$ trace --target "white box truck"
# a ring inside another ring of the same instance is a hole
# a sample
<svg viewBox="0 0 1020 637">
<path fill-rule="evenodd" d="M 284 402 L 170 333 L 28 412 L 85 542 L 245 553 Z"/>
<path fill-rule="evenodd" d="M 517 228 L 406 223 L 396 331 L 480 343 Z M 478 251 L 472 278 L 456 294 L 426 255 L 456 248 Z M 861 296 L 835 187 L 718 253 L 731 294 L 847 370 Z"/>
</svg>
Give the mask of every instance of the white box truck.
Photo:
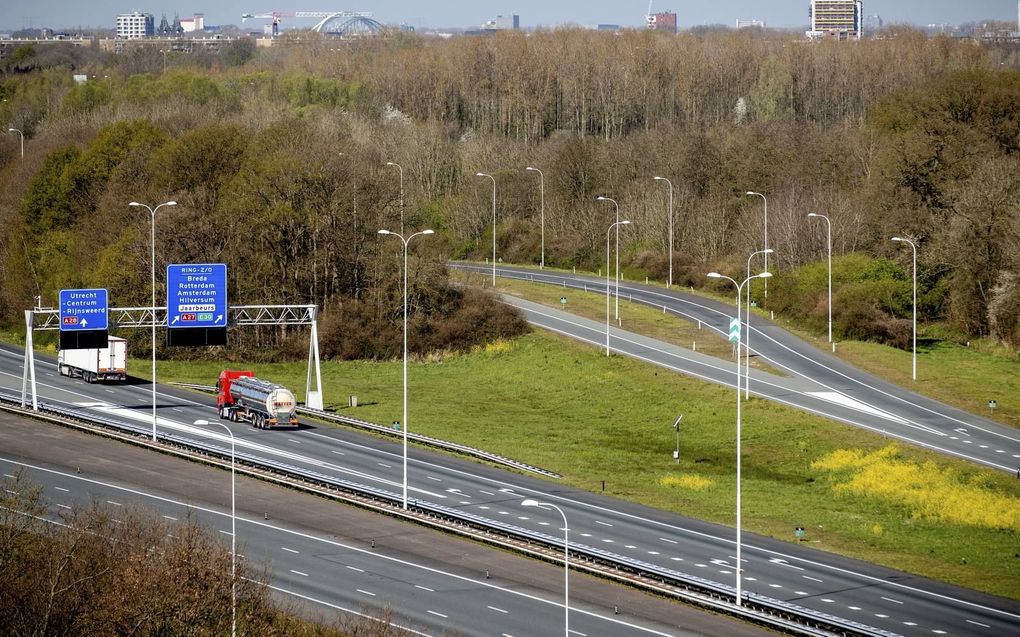
<svg viewBox="0 0 1020 637">
<path fill-rule="evenodd" d="M 59 351 L 57 365 L 60 375 L 73 378 L 80 377 L 90 384 L 99 381 L 126 381 L 126 357 L 127 341 L 121 338 L 109 336 L 107 348 L 81 349 L 67 349 Z"/>
</svg>

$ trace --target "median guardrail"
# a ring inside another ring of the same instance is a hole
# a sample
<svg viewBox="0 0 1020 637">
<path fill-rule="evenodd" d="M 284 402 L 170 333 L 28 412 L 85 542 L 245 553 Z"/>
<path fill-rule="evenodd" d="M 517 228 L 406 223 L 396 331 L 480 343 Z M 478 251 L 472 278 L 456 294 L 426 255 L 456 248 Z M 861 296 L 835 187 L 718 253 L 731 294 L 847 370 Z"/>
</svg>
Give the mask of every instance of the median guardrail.
<svg viewBox="0 0 1020 637">
<path fill-rule="evenodd" d="M 554 472 L 480 449 L 408 431 L 408 439 L 420 444 L 439 449 L 471 456 L 520 470 L 558 479 L 563 476 Z M 299 404 L 297 412 L 323 420 L 351 426 L 376 433 L 391 436 L 401 435 L 400 431 L 381 424 L 342 415 L 332 411 L 313 409 Z M 212 386 L 188 383 L 169 383 L 177 387 L 210 393 L 215 393 L 216 389 Z"/>
</svg>

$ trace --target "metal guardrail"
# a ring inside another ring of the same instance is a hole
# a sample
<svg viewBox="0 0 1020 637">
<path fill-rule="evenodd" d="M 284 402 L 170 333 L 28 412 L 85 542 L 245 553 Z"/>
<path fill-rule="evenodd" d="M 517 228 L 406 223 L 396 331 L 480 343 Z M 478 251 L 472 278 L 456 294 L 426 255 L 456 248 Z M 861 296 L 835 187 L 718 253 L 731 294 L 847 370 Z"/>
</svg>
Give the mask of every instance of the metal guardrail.
<svg viewBox="0 0 1020 637">
<path fill-rule="evenodd" d="M 743 592 L 743 606 L 734 606 L 735 587 L 582 544 L 571 542 L 569 548 L 574 566 L 633 582 L 635 577 L 645 580 L 638 585 L 650 587 L 649 581 L 660 584 L 659 590 L 682 598 L 688 601 L 778 629 L 811 636 L 898 637 L 894 633 L 755 593 Z M 409 511 L 483 532 L 489 536 L 473 536 L 477 539 L 491 541 L 491 533 L 519 543 L 535 544 L 557 552 L 562 551 L 562 541 L 547 534 L 491 519 L 455 508 L 420 500 L 410 500 Z M 341 491 L 387 504 L 396 509 L 400 508 L 402 496 L 394 492 L 281 462 L 273 461 L 242 451 L 232 455 L 237 464 L 295 479 L 310 487 L 324 487 L 332 491 Z M 67 421 L 83 422 L 133 434 L 146 441 L 151 435 L 150 428 L 40 402 L 40 413 Z M 157 438 L 166 444 L 229 462 L 232 456 L 230 448 L 169 432 L 157 432 Z M 0 408 L 27 416 L 39 415 L 34 411 L 20 408 L 20 396 L 0 390 Z M 520 550 L 526 550 L 525 546 L 510 544 Z"/>
<path fill-rule="evenodd" d="M 556 479 L 562 478 L 560 474 L 484 450 L 419 434 L 408 432 L 408 439 L 427 446 L 480 458 L 491 462 Z M 348 425 L 381 434 L 393 436 L 399 435 L 399 431 L 383 425 L 339 414 L 331 411 L 314 409 L 299 405 L 296 411 L 316 418 Z M 188 383 L 170 383 L 178 387 L 211 393 L 215 393 L 215 387 Z"/>
</svg>

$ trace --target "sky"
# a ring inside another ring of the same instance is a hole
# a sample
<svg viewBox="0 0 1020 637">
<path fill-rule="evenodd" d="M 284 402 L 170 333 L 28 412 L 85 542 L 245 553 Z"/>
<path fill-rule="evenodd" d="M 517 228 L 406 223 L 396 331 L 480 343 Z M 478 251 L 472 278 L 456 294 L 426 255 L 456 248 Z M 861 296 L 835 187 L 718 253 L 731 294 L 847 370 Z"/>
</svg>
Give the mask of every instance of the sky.
<svg viewBox="0 0 1020 637">
<path fill-rule="evenodd" d="M 602 23 L 636 26 L 642 25 L 649 5 L 643 0 L 447 0 L 440 2 L 405 0 L 128 0 L 4 0 L 0 15 L 0 29 L 7 31 L 42 26 L 58 29 L 76 27 L 113 27 L 115 14 L 137 10 L 154 14 L 157 24 L 164 13 L 171 19 L 175 13 L 185 17 L 197 12 L 206 14 L 206 25 L 241 24 L 240 14 L 274 11 L 370 11 L 374 18 L 386 24 L 408 24 L 418 27 L 452 27 L 473 28 L 499 14 L 519 14 L 522 27 L 553 26 L 565 24 L 592 25 Z M 654 3 L 654 11 L 675 11 L 681 28 L 705 24 L 733 24 L 736 19 L 759 19 L 774 27 L 796 27 L 808 24 L 808 0 L 661 0 Z M 948 23 L 953 24 L 990 19 L 1017 22 L 1017 0 L 864 0 L 865 15 L 879 14 L 885 22 L 907 22 L 919 25 Z M 285 20 L 283 26 L 312 26 L 314 20 Z M 265 21 L 248 21 L 255 29 Z"/>
</svg>

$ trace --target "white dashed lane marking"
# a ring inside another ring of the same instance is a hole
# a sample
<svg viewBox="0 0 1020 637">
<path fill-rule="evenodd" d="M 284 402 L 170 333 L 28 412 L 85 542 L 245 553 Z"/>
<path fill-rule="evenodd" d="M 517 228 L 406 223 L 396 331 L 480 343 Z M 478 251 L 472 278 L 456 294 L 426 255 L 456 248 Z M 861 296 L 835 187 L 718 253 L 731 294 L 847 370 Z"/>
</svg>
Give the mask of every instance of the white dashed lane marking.
<svg viewBox="0 0 1020 637">
<path fill-rule="evenodd" d="M 303 572 L 291 569 L 290 572 L 299 575 L 299 576 L 308 577 L 308 574 Z"/>
<path fill-rule="evenodd" d="M 508 614 L 509 611 L 499 608 L 491 606 L 486 607 L 494 611 L 505 614 Z"/>
<path fill-rule="evenodd" d="M 299 552 L 299 551 L 286 547 L 281 547 L 282 550 L 285 551 L 296 554 L 300 553 Z"/>
<path fill-rule="evenodd" d="M 430 592 L 435 592 L 435 590 L 424 586 L 419 585 L 415 585 L 415 589 L 416 588 Z"/>
</svg>

